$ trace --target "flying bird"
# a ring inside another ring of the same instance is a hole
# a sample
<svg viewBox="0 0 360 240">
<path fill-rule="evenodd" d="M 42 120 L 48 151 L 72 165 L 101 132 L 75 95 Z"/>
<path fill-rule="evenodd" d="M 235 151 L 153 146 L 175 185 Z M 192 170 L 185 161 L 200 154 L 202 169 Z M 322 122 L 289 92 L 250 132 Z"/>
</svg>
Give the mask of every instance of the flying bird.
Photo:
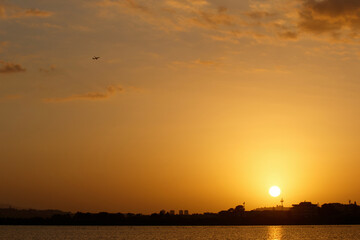
<svg viewBox="0 0 360 240">
<path fill-rule="evenodd" d="M 100 57 L 93 56 L 95 57 L 91 58 L 94 60 L 98 60 Z"/>
</svg>

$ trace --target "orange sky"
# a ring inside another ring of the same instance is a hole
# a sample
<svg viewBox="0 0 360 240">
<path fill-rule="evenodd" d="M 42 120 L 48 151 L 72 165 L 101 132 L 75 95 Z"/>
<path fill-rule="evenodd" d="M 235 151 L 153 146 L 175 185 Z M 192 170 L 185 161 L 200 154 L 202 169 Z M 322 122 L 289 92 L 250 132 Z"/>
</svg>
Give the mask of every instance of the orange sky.
<svg viewBox="0 0 360 240">
<path fill-rule="evenodd" d="M 360 130 L 359 59 L 360 2 L 349 0 L 273 0 L 75 0 L 51 1 L 0 0 L 0 202 L 22 207 L 53 208 L 72 211 L 155 212 L 165 209 L 187 209 L 191 212 L 216 212 L 246 202 L 246 209 L 277 205 L 283 197 L 285 206 L 306 200 L 314 203 L 360 201 L 359 158 Z M 274 184 L 283 190 L 279 198 L 269 197 L 268 190 Z M 94 55 L 102 57 L 98 61 L 91 60 Z"/>
</svg>

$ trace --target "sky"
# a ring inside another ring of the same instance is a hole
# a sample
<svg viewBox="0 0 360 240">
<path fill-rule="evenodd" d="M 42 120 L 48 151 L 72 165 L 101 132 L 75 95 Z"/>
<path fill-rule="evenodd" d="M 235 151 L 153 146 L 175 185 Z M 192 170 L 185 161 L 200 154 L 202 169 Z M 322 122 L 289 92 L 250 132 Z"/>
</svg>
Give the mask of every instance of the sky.
<svg viewBox="0 0 360 240">
<path fill-rule="evenodd" d="M 247 210 L 278 205 L 283 197 L 285 206 L 305 201 L 316 203 L 360 201 L 358 170 L 360 166 L 360 81 L 358 77 L 360 73 L 360 2 L 356 0 L 82 0 L 50 1 L 46 0 L 0 0 L 0 203 L 21 207 L 70 211 L 154 213 L 162 210 L 188 210 L 192 213 L 215 212 L 245 203 Z M 282 193 L 277 199 L 270 196 L 267 190 L 274 185 L 280 186 Z"/>
</svg>

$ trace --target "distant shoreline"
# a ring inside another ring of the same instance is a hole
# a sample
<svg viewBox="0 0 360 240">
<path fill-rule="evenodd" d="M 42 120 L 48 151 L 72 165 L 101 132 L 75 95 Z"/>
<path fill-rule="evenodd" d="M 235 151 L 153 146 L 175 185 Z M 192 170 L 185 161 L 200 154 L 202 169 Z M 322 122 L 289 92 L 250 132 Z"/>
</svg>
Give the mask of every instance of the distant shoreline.
<svg viewBox="0 0 360 240">
<path fill-rule="evenodd" d="M 55 226 L 64 227 L 69 226 L 69 227 L 73 226 L 80 227 L 82 226 L 87 227 L 136 227 L 246 227 L 277 226 L 359 226 L 360 224 L 360 223 L 356 224 L 270 224 L 238 225 L 72 225 L 50 224 L 0 224 L 0 226 L 50 226 L 48 227 Z"/>
<path fill-rule="evenodd" d="M 310 202 L 303 202 L 299 204 L 294 204 L 292 208 L 275 208 L 267 210 L 261 210 L 245 211 L 243 204 L 217 213 L 191 214 L 187 211 L 180 210 L 176 215 L 174 210 L 167 212 L 163 210 L 158 213 L 154 213 L 150 215 L 127 213 L 109 213 L 105 212 L 95 213 L 84 213 L 80 212 L 74 213 L 51 210 L 16 209 L 12 208 L 0 209 L 0 225 L 45 225 L 78 226 L 263 226 L 308 225 L 360 225 L 360 207 L 355 203 L 344 204 L 336 203 L 323 204 L 321 207 Z"/>
</svg>

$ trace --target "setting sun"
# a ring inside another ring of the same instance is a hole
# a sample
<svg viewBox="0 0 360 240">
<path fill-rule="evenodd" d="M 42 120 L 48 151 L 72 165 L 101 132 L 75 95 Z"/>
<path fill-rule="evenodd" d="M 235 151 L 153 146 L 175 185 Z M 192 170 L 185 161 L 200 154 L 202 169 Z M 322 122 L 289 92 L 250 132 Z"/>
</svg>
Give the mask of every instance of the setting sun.
<svg viewBox="0 0 360 240">
<path fill-rule="evenodd" d="M 281 190 L 278 186 L 274 186 L 269 189 L 269 194 L 273 197 L 278 197 L 280 195 L 281 191 Z"/>
</svg>

